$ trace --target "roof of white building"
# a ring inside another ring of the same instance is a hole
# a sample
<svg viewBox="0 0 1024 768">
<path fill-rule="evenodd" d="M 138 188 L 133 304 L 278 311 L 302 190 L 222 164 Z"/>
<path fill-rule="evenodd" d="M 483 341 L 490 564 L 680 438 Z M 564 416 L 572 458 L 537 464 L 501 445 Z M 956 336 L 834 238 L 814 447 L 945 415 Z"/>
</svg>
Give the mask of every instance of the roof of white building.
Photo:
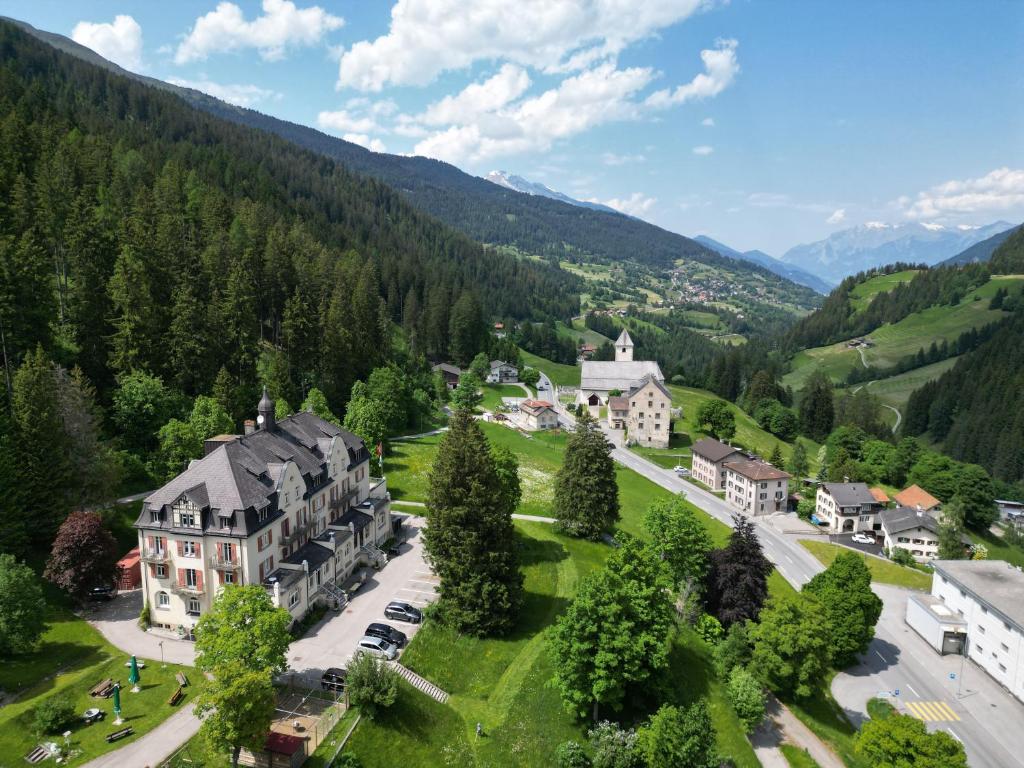
<svg viewBox="0 0 1024 768">
<path fill-rule="evenodd" d="M 928 513 L 912 508 L 904 507 L 898 507 L 894 509 L 883 509 L 880 513 L 879 518 L 883 528 L 889 535 L 920 527 L 938 534 L 939 529 L 939 523 L 937 519 Z"/>
<path fill-rule="evenodd" d="M 1024 572 L 1004 561 L 998 560 L 937 560 L 932 563 L 935 572 L 955 582 L 966 591 L 970 592 L 975 600 L 996 610 L 1017 626 L 1018 630 L 1024 631 Z"/>
<path fill-rule="evenodd" d="M 608 391 L 616 389 L 626 392 L 635 384 L 647 376 L 652 376 L 660 381 L 665 380 L 657 361 L 583 361 L 581 373 L 581 391 Z"/>
</svg>

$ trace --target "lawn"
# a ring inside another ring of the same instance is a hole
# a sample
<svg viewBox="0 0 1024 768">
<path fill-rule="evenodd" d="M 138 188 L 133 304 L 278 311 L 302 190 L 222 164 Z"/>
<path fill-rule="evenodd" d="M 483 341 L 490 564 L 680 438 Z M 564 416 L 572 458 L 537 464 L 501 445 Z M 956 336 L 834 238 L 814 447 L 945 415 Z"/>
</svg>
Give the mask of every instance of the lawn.
<svg viewBox="0 0 1024 768">
<path fill-rule="evenodd" d="M 172 665 L 162 668 L 159 663 L 148 660 L 145 669 L 141 670 L 141 693 L 132 694 L 127 683 L 128 670 L 124 665 L 129 657 L 112 646 L 85 621 L 60 608 L 50 607 L 48 611 L 48 627 L 37 650 L 29 656 L 6 659 L 0 667 L 0 687 L 9 693 L 19 692 L 17 700 L 0 709 L 0 753 L 17 762 L 42 740 L 34 732 L 34 709 L 40 702 L 53 697 L 71 702 L 77 714 L 93 706 L 107 711 L 107 719 L 92 725 L 77 724 L 70 726 L 72 749 L 81 750 L 81 755 L 67 764 L 77 765 L 124 745 L 152 729 L 192 699 L 196 689 L 187 687 L 185 700 L 172 709 L 166 702 L 177 686 L 173 675 L 184 668 L 194 686 L 201 684 L 203 679 L 191 669 Z M 113 726 L 112 700 L 90 698 L 88 690 L 105 678 L 120 680 L 124 686 L 121 699 L 124 724 L 134 729 L 135 735 L 112 744 L 106 744 L 105 736 L 119 728 Z M 60 735 L 48 734 L 43 739 L 60 743 Z"/>
<path fill-rule="evenodd" d="M 682 417 L 674 422 L 674 431 L 673 442 L 665 452 L 675 456 L 705 434 L 699 430 L 695 422 L 696 413 L 701 403 L 719 398 L 713 393 L 700 389 L 670 385 L 673 407 L 682 407 Z M 793 449 L 792 444 L 786 443 L 760 427 L 751 416 L 734 404 L 728 403 L 730 410 L 734 413 L 736 425 L 736 433 L 731 443 L 756 453 L 766 458 L 770 456 L 776 445 L 780 446 L 784 458 L 788 461 Z M 798 440 L 804 444 L 807 452 L 811 473 L 815 472 L 819 464 L 818 455 L 821 445 L 801 436 Z"/>
<path fill-rule="evenodd" d="M 388 450 L 384 463 L 384 469 L 389 491 L 394 499 L 425 502 L 427 496 L 428 476 L 441 435 L 435 435 L 414 440 L 392 441 L 388 443 Z"/>
<path fill-rule="evenodd" d="M 522 359 L 524 364 L 544 372 L 554 384 L 559 386 L 580 387 L 581 370 L 579 366 L 556 363 L 523 350 L 521 350 Z"/>
<path fill-rule="evenodd" d="M 807 751 L 791 744 L 781 744 L 780 749 L 787 762 L 791 768 L 820 768 L 818 763 L 811 757 Z"/>
<path fill-rule="evenodd" d="M 482 389 L 483 395 L 481 403 L 481 409 L 493 412 L 502 409 L 502 398 L 508 397 L 522 399 L 527 395 L 520 386 L 513 384 L 485 384 Z"/>
<path fill-rule="evenodd" d="M 1024 567 L 1024 549 L 1008 544 L 1001 538 L 994 535 L 990 531 L 979 532 L 975 530 L 969 530 L 968 535 L 975 544 L 983 544 L 988 550 L 988 559 L 1005 561 L 1017 567 Z"/>
<path fill-rule="evenodd" d="M 799 701 L 785 700 L 786 704 L 797 717 L 825 742 L 829 744 L 848 768 L 870 768 L 855 754 L 854 747 L 856 730 L 847 718 L 843 710 L 833 698 L 830 689 L 831 679 L 834 673 L 824 680 L 809 698 Z"/>
<path fill-rule="evenodd" d="M 863 559 L 871 573 L 873 581 L 921 591 L 930 591 L 932 578 L 930 574 L 889 561 L 865 555 Z M 848 548 L 824 542 L 808 540 L 801 540 L 800 544 L 826 566 L 830 565 L 839 553 L 855 551 Z"/>
</svg>

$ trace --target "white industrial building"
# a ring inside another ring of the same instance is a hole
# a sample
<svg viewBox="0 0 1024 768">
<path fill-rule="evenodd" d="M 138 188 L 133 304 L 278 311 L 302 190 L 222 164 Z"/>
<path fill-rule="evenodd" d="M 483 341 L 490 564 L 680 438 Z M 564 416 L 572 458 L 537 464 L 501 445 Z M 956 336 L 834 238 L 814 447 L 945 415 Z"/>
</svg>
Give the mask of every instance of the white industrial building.
<svg viewBox="0 0 1024 768">
<path fill-rule="evenodd" d="M 906 619 L 908 624 L 940 653 L 957 653 L 963 646 L 961 638 L 966 632 L 966 655 L 1019 699 L 1024 701 L 1024 572 L 1003 561 L 989 560 L 935 560 L 931 596 L 912 596 L 908 601 Z"/>
</svg>

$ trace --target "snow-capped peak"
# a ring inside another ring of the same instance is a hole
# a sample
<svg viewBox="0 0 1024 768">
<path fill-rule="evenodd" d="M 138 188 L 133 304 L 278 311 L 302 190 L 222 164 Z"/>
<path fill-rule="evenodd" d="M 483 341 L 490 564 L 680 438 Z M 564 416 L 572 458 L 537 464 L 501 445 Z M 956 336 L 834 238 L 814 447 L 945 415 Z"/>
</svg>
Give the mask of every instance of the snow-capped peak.
<svg viewBox="0 0 1024 768">
<path fill-rule="evenodd" d="M 872 230 L 877 230 L 886 229 L 890 228 L 890 225 L 884 222 L 878 221 L 870 221 L 865 223 L 865 228 Z"/>
<path fill-rule="evenodd" d="M 930 231 L 941 231 L 946 229 L 942 224 L 931 222 L 922 222 L 921 226 Z"/>
</svg>

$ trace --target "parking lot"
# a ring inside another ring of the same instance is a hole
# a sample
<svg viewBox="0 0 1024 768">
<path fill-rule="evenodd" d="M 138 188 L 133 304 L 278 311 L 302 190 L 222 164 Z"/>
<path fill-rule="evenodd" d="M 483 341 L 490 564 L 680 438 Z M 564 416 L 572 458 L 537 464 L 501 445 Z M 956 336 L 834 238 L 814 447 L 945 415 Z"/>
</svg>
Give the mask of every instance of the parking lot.
<svg viewBox="0 0 1024 768">
<path fill-rule="evenodd" d="M 851 548 L 860 551 L 879 556 L 883 556 L 883 547 L 879 536 L 875 544 L 866 544 L 853 541 L 851 537 L 855 534 L 849 533 L 847 534 L 831 534 L 829 537 L 830 542 Z"/>
<path fill-rule="evenodd" d="M 341 613 L 331 611 L 302 638 L 293 642 L 288 653 L 289 671 L 309 685 L 318 685 L 322 671 L 330 667 L 346 667 L 367 625 L 374 622 L 384 622 L 405 633 L 410 641 L 420 626 L 386 619 L 383 610 L 391 600 L 405 601 L 422 609 L 436 598 L 435 588 L 438 582 L 424 560 L 421 534 L 423 517 L 410 516 L 406 523 L 407 540 L 401 545 L 401 552 L 379 571 L 367 569 L 368 578 Z"/>
</svg>

